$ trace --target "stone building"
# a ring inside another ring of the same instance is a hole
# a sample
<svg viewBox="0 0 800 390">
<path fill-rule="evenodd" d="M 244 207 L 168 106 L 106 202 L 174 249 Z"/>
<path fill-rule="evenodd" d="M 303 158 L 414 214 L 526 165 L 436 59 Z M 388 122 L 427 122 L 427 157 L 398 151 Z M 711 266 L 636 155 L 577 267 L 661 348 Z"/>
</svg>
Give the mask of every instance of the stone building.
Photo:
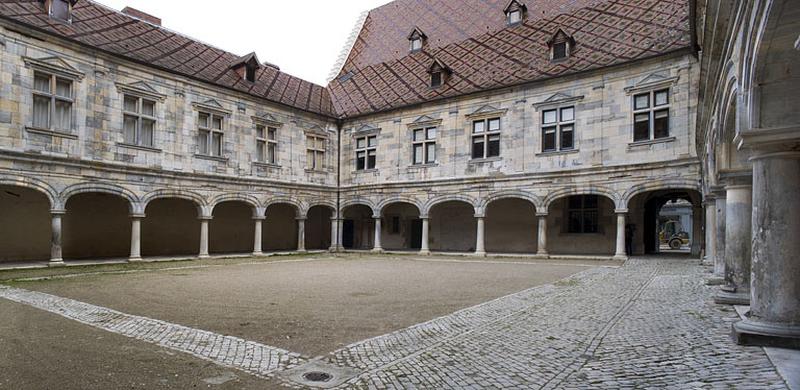
<svg viewBox="0 0 800 390">
<path fill-rule="evenodd" d="M 89 0 L 48 0 L 0 2 L 0 250 L 0 261 L 48 260 L 53 266 L 72 259 L 170 257 L 317 249 L 352 249 L 531 254 L 542 257 L 581 256 L 624 258 L 658 251 L 657 215 L 665 203 L 680 199 L 692 204 L 692 254 L 721 259 L 724 241 L 742 243 L 743 232 L 729 226 L 745 216 L 745 190 L 752 165 L 735 143 L 736 135 L 705 130 L 734 126 L 716 120 L 717 112 L 724 118 L 732 91 L 720 101 L 708 99 L 723 82 L 710 76 L 724 74 L 728 44 L 743 46 L 741 33 L 716 36 L 709 8 L 745 6 L 723 1 L 696 4 L 688 0 L 582 0 L 563 2 L 431 0 L 423 7 L 413 0 L 397 0 L 364 14 L 326 88 L 298 79 L 251 55 L 238 56 L 161 27 L 159 18 L 128 8 L 119 13 Z M 727 201 L 708 203 L 725 179 L 729 189 Z M 743 282 L 731 276 L 725 293 L 739 293 Z"/>
</svg>

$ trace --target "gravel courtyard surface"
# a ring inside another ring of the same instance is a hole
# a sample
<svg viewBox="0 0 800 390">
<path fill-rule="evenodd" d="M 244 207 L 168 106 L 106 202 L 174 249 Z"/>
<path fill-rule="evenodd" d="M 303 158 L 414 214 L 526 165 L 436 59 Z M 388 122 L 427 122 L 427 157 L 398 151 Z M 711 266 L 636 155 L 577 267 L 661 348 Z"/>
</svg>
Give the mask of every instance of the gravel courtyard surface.
<svg viewBox="0 0 800 390">
<path fill-rule="evenodd" d="M 488 259 L 478 263 L 469 259 L 425 258 L 357 255 L 335 258 L 325 255 L 321 257 L 300 258 L 277 262 L 127 274 L 90 276 L 19 284 L 21 288 L 43 292 L 117 310 L 122 312 L 166 321 L 190 327 L 238 337 L 285 349 L 311 357 L 327 353 L 351 343 L 387 333 L 530 287 L 552 282 L 589 268 L 577 265 L 552 265 L 545 262 L 510 262 L 500 259 Z"/>
</svg>

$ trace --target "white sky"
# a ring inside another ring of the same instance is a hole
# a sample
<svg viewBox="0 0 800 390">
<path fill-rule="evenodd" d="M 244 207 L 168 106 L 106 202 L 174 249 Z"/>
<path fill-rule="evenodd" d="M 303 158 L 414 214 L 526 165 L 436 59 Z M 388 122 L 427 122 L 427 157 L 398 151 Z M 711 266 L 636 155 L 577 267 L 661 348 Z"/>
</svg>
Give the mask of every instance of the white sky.
<svg viewBox="0 0 800 390">
<path fill-rule="evenodd" d="M 390 0 L 308 0 L 304 1 L 278 0 L 173 1 L 165 0 L 95 0 L 117 10 L 129 6 L 161 18 L 163 26 L 175 31 L 239 55 L 243 55 L 255 51 L 262 62 L 270 62 L 279 66 L 282 71 L 325 86 L 327 76 L 341 51 L 361 12 L 378 7 Z"/>
</svg>

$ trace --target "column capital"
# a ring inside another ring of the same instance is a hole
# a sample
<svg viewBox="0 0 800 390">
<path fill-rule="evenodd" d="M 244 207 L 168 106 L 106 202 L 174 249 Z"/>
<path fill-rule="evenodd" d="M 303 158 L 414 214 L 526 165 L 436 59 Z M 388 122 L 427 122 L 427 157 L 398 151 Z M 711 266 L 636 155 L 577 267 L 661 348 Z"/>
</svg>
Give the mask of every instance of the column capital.
<svg viewBox="0 0 800 390">
<path fill-rule="evenodd" d="M 430 219 L 430 216 L 426 214 L 425 215 L 421 215 L 420 214 L 419 219 L 423 220 Z"/>
<path fill-rule="evenodd" d="M 301 217 L 296 217 L 295 220 L 299 222 L 302 221 L 303 221 L 303 222 L 307 220 L 307 217 L 305 216 L 299 216 Z"/>
<path fill-rule="evenodd" d="M 132 213 L 134 214 L 130 214 L 130 218 L 135 219 L 142 219 L 146 218 L 146 214 L 142 213 Z"/>
<path fill-rule="evenodd" d="M 213 219 L 213 216 L 207 215 L 205 216 L 200 216 L 199 215 L 198 220 L 205 221 L 209 221 Z"/>
<path fill-rule="evenodd" d="M 536 216 L 539 217 L 547 217 L 549 214 L 549 212 L 536 212 Z"/>
<path fill-rule="evenodd" d="M 266 219 L 266 216 L 262 215 L 254 215 L 251 220 L 262 221 Z"/>
<path fill-rule="evenodd" d="M 65 215 L 67 212 L 67 210 L 63 209 L 51 209 L 50 212 L 50 214 L 54 216 L 57 215 Z"/>
<path fill-rule="evenodd" d="M 372 219 L 380 219 L 383 217 L 380 215 L 374 215 L 373 214 Z"/>
<path fill-rule="evenodd" d="M 616 209 L 614 210 L 615 214 L 626 214 L 630 211 L 626 208 L 622 209 Z"/>
<path fill-rule="evenodd" d="M 485 214 L 481 213 L 478 213 L 474 214 L 474 217 L 478 219 L 483 219 L 485 218 Z"/>
</svg>

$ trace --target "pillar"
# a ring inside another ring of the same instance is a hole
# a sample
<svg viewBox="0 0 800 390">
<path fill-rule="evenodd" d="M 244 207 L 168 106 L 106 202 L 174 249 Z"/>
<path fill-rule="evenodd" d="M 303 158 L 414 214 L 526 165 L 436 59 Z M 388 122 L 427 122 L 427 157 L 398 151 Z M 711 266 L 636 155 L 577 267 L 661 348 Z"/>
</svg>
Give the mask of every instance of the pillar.
<svg viewBox="0 0 800 390">
<path fill-rule="evenodd" d="M 65 213 L 66 215 L 66 210 L 51 210 L 51 253 L 50 260 L 48 265 L 52 267 L 61 266 L 65 265 L 62 255 L 62 218 Z"/>
<path fill-rule="evenodd" d="M 548 256 L 547 245 L 547 213 L 537 213 L 538 221 L 538 236 L 537 255 L 545 257 Z"/>
<path fill-rule="evenodd" d="M 343 220 L 344 219 L 340 218 L 337 221 L 337 250 L 344 250 L 343 243 Z"/>
<path fill-rule="evenodd" d="M 485 245 L 485 219 L 483 215 L 476 215 L 477 221 L 477 234 L 475 256 L 486 256 Z"/>
<path fill-rule="evenodd" d="M 331 217 L 331 243 L 329 251 L 333 252 L 337 251 L 339 247 L 338 234 L 338 217 Z"/>
<path fill-rule="evenodd" d="M 692 226 L 691 247 L 691 255 L 700 258 L 704 239 L 703 231 L 703 227 L 704 211 L 703 207 L 692 207 Z"/>
<path fill-rule="evenodd" d="M 626 217 L 628 210 L 624 209 L 616 210 L 615 211 L 617 218 L 616 249 L 615 253 L 614 258 L 620 260 L 625 260 L 628 258 L 626 253 L 625 240 L 625 233 Z"/>
<path fill-rule="evenodd" d="M 726 185 L 726 196 L 725 261 L 724 284 L 715 298 L 716 303 L 724 304 L 749 305 L 750 301 L 750 293 L 752 206 L 752 186 L 747 184 Z"/>
<path fill-rule="evenodd" d="M 745 320 L 734 324 L 734 334 L 738 342 L 743 344 L 784 347 L 800 349 L 800 262 L 797 257 L 800 252 L 800 179 L 800 151 L 757 154 L 753 157 L 752 228 L 752 275 L 750 316 Z"/>
<path fill-rule="evenodd" d="M 253 217 L 254 223 L 254 243 L 253 256 L 259 256 L 263 255 L 262 236 L 263 221 L 265 220 L 265 216 L 259 215 Z"/>
<path fill-rule="evenodd" d="M 212 218 L 211 216 L 200 217 L 201 224 L 200 235 L 200 239 L 199 258 L 209 258 L 209 222 Z"/>
<path fill-rule="evenodd" d="M 382 219 L 380 215 L 376 216 L 373 216 L 374 222 L 374 246 L 372 250 L 374 252 L 378 252 L 378 253 L 383 251 L 381 240 L 382 228 Z"/>
<path fill-rule="evenodd" d="M 421 245 L 420 254 L 426 255 L 430 255 L 429 242 L 429 216 L 420 216 L 422 223 L 421 241 Z"/>
<path fill-rule="evenodd" d="M 703 262 L 707 265 L 715 265 L 715 241 L 716 219 L 716 203 L 714 197 L 710 195 L 707 195 L 704 202 L 705 210 L 705 248 Z"/>
<path fill-rule="evenodd" d="M 143 214 L 132 214 L 131 217 L 131 235 L 130 254 L 129 261 L 132 262 L 141 261 L 141 220 L 146 216 Z"/>
<path fill-rule="evenodd" d="M 306 217 L 298 217 L 297 220 L 298 235 L 297 252 L 306 252 L 305 245 L 305 225 Z"/>
<path fill-rule="evenodd" d="M 715 236 L 714 274 L 720 277 L 724 277 L 725 267 L 725 246 L 726 224 L 726 194 L 724 189 L 715 193 L 715 201 L 716 215 L 715 219 L 716 227 L 714 236 Z"/>
</svg>

